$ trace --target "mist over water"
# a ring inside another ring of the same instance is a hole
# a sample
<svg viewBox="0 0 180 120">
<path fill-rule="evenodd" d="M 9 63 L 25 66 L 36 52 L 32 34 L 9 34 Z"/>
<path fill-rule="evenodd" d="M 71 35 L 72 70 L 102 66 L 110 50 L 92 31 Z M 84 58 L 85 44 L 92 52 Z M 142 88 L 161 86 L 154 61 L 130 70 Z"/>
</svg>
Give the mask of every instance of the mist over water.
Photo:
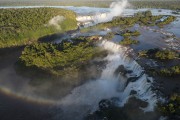
<svg viewBox="0 0 180 120">
<path fill-rule="evenodd" d="M 127 0 L 121 0 L 123 1 L 112 2 L 109 8 L 109 12 L 100 13 L 96 13 L 95 15 L 90 16 L 86 15 L 84 16 L 80 16 L 76 19 L 79 21 L 83 21 L 81 22 L 86 21 L 87 21 L 91 20 L 95 22 L 96 24 L 98 23 L 110 21 L 115 17 L 117 16 L 121 16 L 123 12 L 125 9 L 129 4 Z"/>
<path fill-rule="evenodd" d="M 97 23 L 109 21 L 113 19 L 113 17 L 117 16 L 121 16 L 123 12 L 128 5 L 129 4 L 127 0 L 121 0 L 123 1 L 112 2 L 110 6 L 110 12 L 100 15 L 96 14 L 98 15 L 94 16 L 93 20 L 97 22 Z"/>
<path fill-rule="evenodd" d="M 55 27 L 56 29 L 61 30 L 61 28 L 60 23 L 64 21 L 65 19 L 65 17 L 63 16 L 56 16 L 50 20 L 48 25 L 51 26 Z"/>
<path fill-rule="evenodd" d="M 112 20 L 113 17 L 122 15 L 123 12 L 128 5 L 129 4 L 127 0 L 121 0 L 123 1 L 113 2 L 110 6 L 110 13 L 107 13 L 107 20 Z"/>
<path fill-rule="evenodd" d="M 110 99 L 115 97 L 120 99 L 119 104 L 119 106 L 123 106 L 128 100 L 132 95 L 130 95 L 131 90 L 133 90 L 137 91 L 137 95 L 134 96 L 138 98 L 149 103 L 149 106 L 143 110 L 147 111 L 153 111 L 155 103 L 156 103 L 156 98 L 151 90 L 151 83 L 147 83 L 147 77 L 143 72 L 142 68 L 132 59 L 127 56 L 129 49 L 126 48 L 109 41 L 103 40 L 99 45 L 100 47 L 109 51 L 111 52 L 103 59 L 108 61 L 108 63 L 103 71 L 102 70 L 101 77 L 98 79 L 89 81 L 84 84 L 80 86 L 75 88 L 72 92 L 61 100 L 59 102 L 57 107 L 61 110 L 57 113 L 56 119 L 67 120 L 79 120 L 83 119 L 86 115 L 95 111 L 98 109 L 98 103 L 103 99 Z M 132 73 L 129 73 L 129 76 L 136 76 L 138 77 L 136 81 L 128 83 L 128 77 L 122 76 L 121 74 L 115 75 L 115 71 L 120 65 L 124 65 L 126 69 L 133 71 Z"/>
</svg>

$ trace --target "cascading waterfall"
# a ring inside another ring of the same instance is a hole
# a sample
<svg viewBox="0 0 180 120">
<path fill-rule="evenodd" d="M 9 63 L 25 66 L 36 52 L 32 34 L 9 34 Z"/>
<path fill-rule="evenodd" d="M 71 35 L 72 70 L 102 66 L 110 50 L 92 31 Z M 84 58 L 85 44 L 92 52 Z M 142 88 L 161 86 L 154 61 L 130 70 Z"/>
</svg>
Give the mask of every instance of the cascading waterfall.
<svg viewBox="0 0 180 120">
<path fill-rule="evenodd" d="M 120 57 L 120 61 L 124 63 L 123 65 L 128 69 L 133 71 L 131 74 L 127 75 L 128 77 L 133 76 L 139 77 L 138 78 L 137 80 L 133 82 L 129 82 L 123 91 L 120 95 L 120 101 L 121 99 L 120 105 L 123 106 L 127 101 L 130 96 L 130 94 L 131 90 L 135 90 L 137 93 L 136 97 L 140 99 L 149 103 L 149 104 L 146 109 L 145 107 L 143 110 L 146 112 L 147 111 L 153 111 L 154 107 L 155 106 L 157 102 L 157 98 L 155 93 L 151 90 L 151 86 L 152 86 L 153 79 L 149 77 L 145 74 L 143 69 L 136 61 L 129 57 L 128 58 L 128 53 L 131 51 L 127 49 L 127 48 L 120 45 L 114 43 L 110 41 L 104 40 L 103 42 L 102 40 L 101 46 L 113 52 L 115 53 L 113 54 L 118 54 L 122 57 Z M 118 79 L 121 81 L 121 78 Z M 117 66 L 118 68 L 118 63 Z M 126 82 L 128 82 L 127 80 Z"/>
<path fill-rule="evenodd" d="M 129 4 L 127 0 L 120 0 L 122 1 L 112 2 L 110 6 L 109 12 L 103 13 L 97 13 L 93 15 L 83 16 L 79 16 L 75 19 L 79 22 L 81 22 L 77 24 L 81 27 L 81 26 L 86 27 L 92 26 L 99 23 L 111 21 L 114 17 L 121 16 L 124 10 Z"/>
<path fill-rule="evenodd" d="M 86 115 L 89 113 L 93 112 L 98 109 L 98 103 L 103 99 L 109 99 L 115 97 L 116 97 L 120 98 L 119 105 L 122 106 L 127 102 L 128 98 L 132 96 L 133 95 L 130 95 L 131 90 L 134 90 L 138 93 L 134 96 L 140 99 L 149 103 L 148 107 L 143 109 L 145 111 L 152 111 L 156 102 L 156 97 L 151 90 L 151 84 L 152 83 L 148 82 L 148 78 L 146 74 L 144 74 L 143 70 L 139 64 L 135 61 L 133 59 L 129 58 L 127 54 L 130 50 L 127 48 L 109 41 L 105 40 L 104 40 L 98 45 L 101 47 L 107 50 L 111 52 L 103 59 L 108 61 L 108 63 L 105 69 L 103 70 L 100 78 L 96 80 L 92 80 L 74 89 L 71 94 L 68 95 L 61 100 L 59 104 L 61 107 L 63 111 L 61 114 L 66 114 L 66 115 L 62 115 L 60 116 L 62 120 L 68 120 L 72 119 L 77 120 L 81 119 Z M 129 83 L 127 78 L 120 75 L 121 74 L 117 75 L 114 74 L 116 70 L 120 65 L 124 65 L 125 67 L 133 72 L 129 73 L 128 72 L 129 76 L 132 76 L 137 77 L 137 80 Z M 75 114 L 76 118 L 71 114 Z M 68 113 L 69 115 L 68 117 L 67 115 Z M 76 111 L 78 110 L 79 112 Z"/>
</svg>

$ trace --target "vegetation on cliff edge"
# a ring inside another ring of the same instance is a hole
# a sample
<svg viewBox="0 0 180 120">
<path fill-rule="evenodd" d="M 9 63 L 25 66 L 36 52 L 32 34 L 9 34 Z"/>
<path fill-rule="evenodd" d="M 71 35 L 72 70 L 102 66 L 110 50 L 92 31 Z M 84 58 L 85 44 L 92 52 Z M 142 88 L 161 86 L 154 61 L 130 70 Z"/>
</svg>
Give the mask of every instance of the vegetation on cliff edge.
<svg viewBox="0 0 180 120">
<path fill-rule="evenodd" d="M 60 75 L 67 74 L 71 74 L 71 72 L 76 71 L 83 65 L 85 64 L 95 56 L 98 51 L 99 51 L 97 47 L 95 47 L 91 41 L 79 39 L 74 39 L 73 42 L 69 42 L 65 41 L 59 44 L 43 43 L 26 46 L 19 59 L 19 64 L 27 68 L 39 69 L 49 74 L 58 76 Z"/>
</svg>

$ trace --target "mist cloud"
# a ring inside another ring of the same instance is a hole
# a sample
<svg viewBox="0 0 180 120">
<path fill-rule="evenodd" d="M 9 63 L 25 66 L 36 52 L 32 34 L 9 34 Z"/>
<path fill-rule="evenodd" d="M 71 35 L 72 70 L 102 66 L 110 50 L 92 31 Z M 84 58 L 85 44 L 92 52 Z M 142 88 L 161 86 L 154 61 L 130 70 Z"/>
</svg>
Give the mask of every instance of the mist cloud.
<svg viewBox="0 0 180 120">
<path fill-rule="evenodd" d="M 56 29 L 61 30 L 61 28 L 60 23 L 64 21 L 65 19 L 65 17 L 63 16 L 56 16 L 50 20 L 48 25 L 51 26 L 57 27 L 56 28 Z"/>
<path fill-rule="evenodd" d="M 104 22 L 109 21 L 113 19 L 113 17 L 117 16 L 121 16 L 125 8 L 129 5 L 128 0 L 121 0 L 123 1 L 112 2 L 110 6 L 110 12 L 106 14 L 107 15 L 103 17 L 101 16 L 97 16 L 95 21 L 100 22 Z"/>
</svg>

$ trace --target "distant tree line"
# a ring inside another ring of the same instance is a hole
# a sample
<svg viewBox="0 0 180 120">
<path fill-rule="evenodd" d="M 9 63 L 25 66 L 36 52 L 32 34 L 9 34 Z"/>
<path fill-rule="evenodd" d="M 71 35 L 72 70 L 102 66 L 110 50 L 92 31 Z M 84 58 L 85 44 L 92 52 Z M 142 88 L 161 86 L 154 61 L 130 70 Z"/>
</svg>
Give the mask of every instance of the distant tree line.
<svg viewBox="0 0 180 120">
<path fill-rule="evenodd" d="M 11 6 L 18 5 L 30 5 L 28 6 L 35 5 L 52 5 L 58 6 L 56 5 L 65 6 L 71 6 L 69 5 L 76 6 L 82 6 L 99 7 L 109 7 L 113 0 L 99 0 L 97 3 L 97 0 L 75 0 L 57 1 L 53 1 L 43 0 L 43 2 L 41 1 L 23 1 L 20 2 L 12 0 L 11 1 L 7 1 L 3 0 L 5 1 L 0 1 L 0 4 L 3 6 L 8 6 L 13 5 Z M 180 5 L 179 7 L 180 1 L 178 0 L 130 0 L 129 3 L 133 6 L 130 6 L 130 8 L 134 7 L 135 8 L 156 8 L 173 9 L 180 9 Z"/>
<path fill-rule="evenodd" d="M 130 1 L 131 4 L 136 8 L 157 8 L 170 9 L 174 9 L 175 10 L 180 9 L 180 5 L 179 7 L 180 1 L 178 0 L 166 0 L 162 1 L 162 0 L 161 1 L 155 0 L 143 0 L 145 1 L 141 0 L 143 1 Z"/>
</svg>

